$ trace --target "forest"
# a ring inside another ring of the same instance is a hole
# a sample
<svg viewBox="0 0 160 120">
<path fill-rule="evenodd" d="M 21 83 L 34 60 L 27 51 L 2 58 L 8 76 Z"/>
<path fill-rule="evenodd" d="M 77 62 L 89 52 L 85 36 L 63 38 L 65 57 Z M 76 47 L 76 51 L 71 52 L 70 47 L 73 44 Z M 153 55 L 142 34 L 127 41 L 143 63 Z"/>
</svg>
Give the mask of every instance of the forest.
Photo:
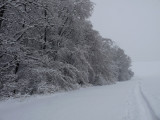
<svg viewBox="0 0 160 120">
<path fill-rule="evenodd" d="M 52 93 L 59 91 L 67 91 L 77 89 L 81 87 L 104 85 L 116 83 L 118 81 L 122 81 L 129 80 L 134 74 L 130 68 L 131 66 L 131 58 L 112 40 L 108 38 L 103 38 L 98 31 L 94 30 L 89 18 L 92 14 L 95 5 L 89 0 L 0 0 L 0 99 L 12 97 L 19 97 L 24 95 L 28 95 Z"/>
</svg>

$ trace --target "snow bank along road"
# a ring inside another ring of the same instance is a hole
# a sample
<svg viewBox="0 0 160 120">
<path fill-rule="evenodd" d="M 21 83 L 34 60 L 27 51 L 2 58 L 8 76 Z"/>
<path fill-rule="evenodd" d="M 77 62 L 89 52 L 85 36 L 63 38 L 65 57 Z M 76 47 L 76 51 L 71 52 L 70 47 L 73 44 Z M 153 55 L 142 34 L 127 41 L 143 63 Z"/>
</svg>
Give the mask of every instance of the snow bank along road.
<svg viewBox="0 0 160 120">
<path fill-rule="evenodd" d="M 160 67 L 160 62 L 150 63 L 136 63 L 133 68 L 135 72 L 135 76 L 132 80 L 111 85 L 99 87 L 92 87 L 78 90 L 65 93 L 59 93 L 52 95 L 39 96 L 35 97 L 28 98 L 24 100 L 11 100 L 0 102 L 0 120 L 160 120 L 160 74 L 158 70 Z"/>
</svg>

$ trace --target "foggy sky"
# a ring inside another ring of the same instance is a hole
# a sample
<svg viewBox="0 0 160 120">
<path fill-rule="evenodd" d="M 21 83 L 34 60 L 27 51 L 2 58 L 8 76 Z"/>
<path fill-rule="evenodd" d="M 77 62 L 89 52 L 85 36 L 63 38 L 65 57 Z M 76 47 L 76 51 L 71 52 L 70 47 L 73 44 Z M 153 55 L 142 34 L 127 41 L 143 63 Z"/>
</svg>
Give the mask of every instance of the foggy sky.
<svg viewBox="0 0 160 120">
<path fill-rule="evenodd" d="M 94 28 L 95 29 L 99 31 L 102 36 L 106 38 L 110 38 L 116 42 L 122 49 L 124 49 L 127 54 L 131 57 L 133 61 L 155 61 L 159 60 L 160 62 L 160 0 L 90 0 L 92 1 L 96 4 L 94 10 L 93 14 L 90 20 L 92 21 Z"/>
</svg>

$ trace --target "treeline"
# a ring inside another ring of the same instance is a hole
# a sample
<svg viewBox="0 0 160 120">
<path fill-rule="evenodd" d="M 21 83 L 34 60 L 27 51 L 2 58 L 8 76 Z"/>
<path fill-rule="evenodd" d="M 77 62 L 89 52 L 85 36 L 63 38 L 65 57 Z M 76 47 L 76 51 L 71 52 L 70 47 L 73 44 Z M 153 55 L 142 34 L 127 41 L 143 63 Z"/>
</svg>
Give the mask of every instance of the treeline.
<svg viewBox="0 0 160 120">
<path fill-rule="evenodd" d="M 115 45 L 113 41 L 109 39 L 102 38 L 97 31 L 93 30 L 92 25 L 88 19 L 91 15 L 93 8 L 93 3 L 88 0 L 1 0 L 0 3 L 0 98 L 5 97 L 9 97 L 18 95 L 33 94 L 39 94 L 50 93 L 61 90 L 67 90 L 76 89 L 82 86 L 93 85 L 101 85 L 113 83 L 117 81 L 129 80 L 133 76 L 133 72 L 130 70 L 131 62 L 130 58 L 126 55 L 122 49 Z"/>
</svg>

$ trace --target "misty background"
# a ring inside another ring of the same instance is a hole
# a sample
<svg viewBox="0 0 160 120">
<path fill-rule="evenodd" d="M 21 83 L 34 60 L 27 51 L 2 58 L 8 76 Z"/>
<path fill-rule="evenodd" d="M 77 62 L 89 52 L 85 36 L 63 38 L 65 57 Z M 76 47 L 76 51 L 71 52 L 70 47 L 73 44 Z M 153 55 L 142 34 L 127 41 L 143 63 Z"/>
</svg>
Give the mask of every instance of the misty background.
<svg viewBox="0 0 160 120">
<path fill-rule="evenodd" d="M 117 45 L 118 45 L 123 49 L 125 50 L 126 54 L 127 54 L 131 57 L 133 62 L 138 61 L 159 61 L 160 59 L 160 6 L 160 0 L 92 0 L 95 4 L 95 6 L 93 14 L 90 20 L 92 21 L 94 28 L 95 29 L 99 31 L 102 36 L 106 38 L 110 38 L 115 41 Z"/>
</svg>

